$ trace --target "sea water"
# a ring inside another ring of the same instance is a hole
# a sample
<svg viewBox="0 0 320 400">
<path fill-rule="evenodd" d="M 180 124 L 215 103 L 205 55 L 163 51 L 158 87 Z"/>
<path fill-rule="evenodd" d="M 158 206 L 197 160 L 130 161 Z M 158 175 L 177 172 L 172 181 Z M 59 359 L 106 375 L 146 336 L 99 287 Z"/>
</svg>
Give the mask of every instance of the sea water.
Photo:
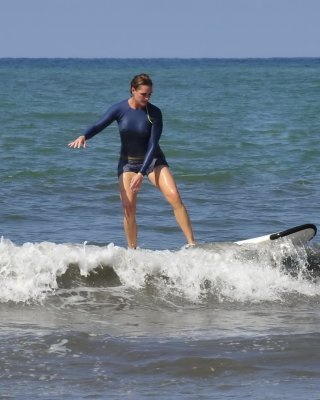
<svg viewBox="0 0 320 400">
<path fill-rule="evenodd" d="M 13 399 L 118 399 L 229 399 L 320 399 L 318 354 L 320 334 L 319 246 L 317 237 L 305 247 L 296 247 L 285 239 L 261 246 L 237 246 L 234 241 L 271 233 L 305 223 L 319 223 L 319 203 L 320 59 L 220 60 L 209 59 L 179 60 L 125 60 L 1 59 L 0 64 L 0 154 L 1 166 L 0 227 L 0 306 L 1 327 L 0 364 L 0 398 Z M 89 141 L 86 149 L 72 150 L 66 145 L 100 117 L 109 106 L 129 96 L 129 84 L 133 74 L 148 72 L 154 80 L 152 103 L 161 108 L 165 120 L 161 144 L 191 218 L 196 238 L 200 244 L 212 243 L 195 249 L 183 249 L 185 239 L 176 224 L 170 206 L 145 178 L 138 202 L 139 250 L 128 250 L 123 232 L 116 169 L 119 150 L 118 126 L 113 125 Z"/>
</svg>

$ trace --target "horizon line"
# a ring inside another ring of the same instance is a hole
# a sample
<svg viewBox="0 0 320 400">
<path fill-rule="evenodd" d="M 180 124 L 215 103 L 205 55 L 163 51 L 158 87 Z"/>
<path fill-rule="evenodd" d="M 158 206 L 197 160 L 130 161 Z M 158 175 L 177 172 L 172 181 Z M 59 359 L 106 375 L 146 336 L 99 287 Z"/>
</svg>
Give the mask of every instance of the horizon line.
<svg viewBox="0 0 320 400">
<path fill-rule="evenodd" d="M 254 57 L 250 56 L 250 57 L 243 56 L 239 57 L 65 57 L 59 56 L 43 57 L 35 56 L 37 57 L 29 56 L 31 57 L 20 56 L 14 57 L 0 56 L 0 60 L 17 60 L 21 59 L 32 60 L 46 60 L 50 59 L 63 60 L 263 60 L 286 59 L 319 59 L 320 55 L 318 56 L 276 56 Z"/>
</svg>

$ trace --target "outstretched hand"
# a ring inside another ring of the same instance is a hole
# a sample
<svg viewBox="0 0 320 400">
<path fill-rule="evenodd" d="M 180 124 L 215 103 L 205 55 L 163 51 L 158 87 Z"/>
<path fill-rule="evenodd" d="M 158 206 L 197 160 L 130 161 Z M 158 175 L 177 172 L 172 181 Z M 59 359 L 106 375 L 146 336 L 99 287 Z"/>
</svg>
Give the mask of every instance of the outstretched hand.
<svg viewBox="0 0 320 400">
<path fill-rule="evenodd" d="M 82 135 L 67 145 L 71 148 L 77 148 L 86 147 L 86 140 L 84 135 Z"/>
</svg>

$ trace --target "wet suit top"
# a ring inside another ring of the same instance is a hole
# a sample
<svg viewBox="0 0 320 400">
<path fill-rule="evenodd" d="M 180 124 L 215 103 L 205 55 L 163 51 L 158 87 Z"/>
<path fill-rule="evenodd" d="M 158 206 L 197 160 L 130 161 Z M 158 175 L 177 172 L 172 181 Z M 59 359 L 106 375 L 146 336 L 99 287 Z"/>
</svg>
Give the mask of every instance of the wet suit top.
<svg viewBox="0 0 320 400">
<path fill-rule="evenodd" d="M 141 161 L 142 165 L 140 171 L 144 176 L 154 158 L 165 157 L 159 145 L 159 141 L 162 131 L 163 124 L 162 119 L 162 114 L 159 108 L 149 103 L 144 109 L 134 109 L 130 107 L 127 99 L 110 107 L 99 121 L 85 131 L 85 139 L 88 140 L 103 130 L 113 122 L 117 121 L 120 133 L 121 143 L 120 157 L 123 159 L 129 159 Z"/>
</svg>

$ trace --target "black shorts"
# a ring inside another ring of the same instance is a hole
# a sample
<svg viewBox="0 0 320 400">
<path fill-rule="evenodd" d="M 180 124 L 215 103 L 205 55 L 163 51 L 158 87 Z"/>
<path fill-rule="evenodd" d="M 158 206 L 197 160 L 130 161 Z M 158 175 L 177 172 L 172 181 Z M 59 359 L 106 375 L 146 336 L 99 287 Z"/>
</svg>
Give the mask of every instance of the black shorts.
<svg viewBox="0 0 320 400">
<path fill-rule="evenodd" d="M 128 159 L 120 158 L 118 165 L 118 176 L 119 178 L 121 174 L 125 172 L 133 172 L 137 173 L 140 171 L 143 164 L 143 161 L 139 160 Z M 169 166 L 165 158 L 166 157 L 157 157 L 159 158 L 154 158 L 147 170 L 145 175 L 147 175 L 153 171 L 155 167 L 162 165 L 167 166 Z"/>
</svg>

